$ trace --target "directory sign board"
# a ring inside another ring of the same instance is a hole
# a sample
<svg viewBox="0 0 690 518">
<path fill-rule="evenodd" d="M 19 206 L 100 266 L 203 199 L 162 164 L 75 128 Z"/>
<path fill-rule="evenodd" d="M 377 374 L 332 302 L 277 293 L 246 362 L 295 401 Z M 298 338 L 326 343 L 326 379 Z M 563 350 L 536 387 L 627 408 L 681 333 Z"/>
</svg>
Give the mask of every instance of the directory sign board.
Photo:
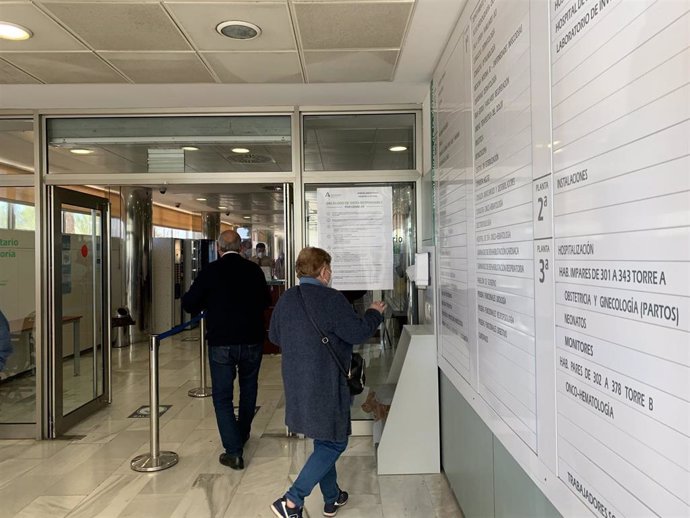
<svg viewBox="0 0 690 518">
<path fill-rule="evenodd" d="M 561 486 L 552 491 L 554 504 L 567 515 L 587 509 L 596 516 L 690 516 L 690 138 L 690 2 L 683 0 L 470 0 L 435 73 L 432 90 L 439 314 L 439 364 L 460 390 L 487 422 L 536 482 L 554 478 Z M 580 510 L 564 503 L 563 488 L 580 501 Z"/>
</svg>

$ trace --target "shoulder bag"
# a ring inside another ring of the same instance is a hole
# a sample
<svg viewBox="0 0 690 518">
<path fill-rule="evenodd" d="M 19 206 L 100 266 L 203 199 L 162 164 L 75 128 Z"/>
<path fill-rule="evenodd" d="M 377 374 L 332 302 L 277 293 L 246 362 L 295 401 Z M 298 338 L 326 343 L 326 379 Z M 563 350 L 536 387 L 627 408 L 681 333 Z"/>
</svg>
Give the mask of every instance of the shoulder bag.
<svg viewBox="0 0 690 518">
<path fill-rule="evenodd" d="M 337 356 L 329 339 L 321 330 L 307 309 L 305 301 L 299 285 L 297 289 L 299 293 L 301 303 L 306 314 L 313 326 L 321 337 L 321 341 L 328 349 L 332 357 L 336 363 L 341 373 L 345 376 L 351 395 L 358 395 L 362 393 L 366 382 L 365 369 L 365 362 L 362 356 L 358 353 L 353 352 L 348 371 Z"/>
</svg>

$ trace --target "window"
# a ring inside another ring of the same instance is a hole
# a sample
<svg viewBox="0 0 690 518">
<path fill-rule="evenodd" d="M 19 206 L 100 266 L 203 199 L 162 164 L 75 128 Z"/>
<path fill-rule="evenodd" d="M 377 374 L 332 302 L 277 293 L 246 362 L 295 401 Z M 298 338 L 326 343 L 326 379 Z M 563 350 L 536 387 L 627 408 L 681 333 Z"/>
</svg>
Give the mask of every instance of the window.
<svg viewBox="0 0 690 518">
<path fill-rule="evenodd" d="M 31 231 L 35 230 L 35 208 L 32 206 L 21 204 L 12 204 L 13 223 L 12 228 L 18 230 L 27 230 Z"/>
<path fill-rule="evenodd" d="M 303 121 L 304 139 L 304 171 L 356 171 L 379 170 L 415 170 L 415 113 L 406 114 L 359 114 L 337 115 L 305 115 Z"/>
<path fill-rule="evenodd" d="M 188 239 L 202 239 L 202 233 L 189 230 L 178 229 L 174 228 L 154 225 L 153 228 L 153 238 L 165 238 Z"/>
<path fill-rule="evenodd" d="M 33 199 L 34 187 L 0 187 L 0 311 L 14 328 L 10 338 L 11 348 L 4 350 L 1 368 L 4 380 L 0 387 L 0 424 L 26 424 L 35 422 L 36 370 L 35 360 L 39 346 L 36 342 L 36 333 L 34 322 L 36 308 L 35 299 L 36 274 L 35 261 L 34 207 L 28 200 Z M 4 150 L 0 144 L 0 152 Z"/>
<path fill-rule="evenodd" d="M 9 229 L 9 204 L 4 201 L 0 201 L 0 229 Z"/>
<path fill-rule="evenodd" d="M 24 119 L 0 119 L 0 175 L 33 175 L 34 144 L 33 121 Z"/>
<path fill-rule="evenodd" d="M 91 214 L 71 211 L 63 211 L 63 233 L 67 234 L 92 236 L 93 230 L 92 226 L 93 222 Z"/>
<path fill-rule="evenodd" d="M 48 172 L 52 174 L 69 173 L 197 173 L 220 172 L 287 172 L 292 171 L 291 116 L 264 116 L 198 117 L 122 117 L 100 118 L 54 118 L 47 121 L 48 145 Z"/>
</svg>

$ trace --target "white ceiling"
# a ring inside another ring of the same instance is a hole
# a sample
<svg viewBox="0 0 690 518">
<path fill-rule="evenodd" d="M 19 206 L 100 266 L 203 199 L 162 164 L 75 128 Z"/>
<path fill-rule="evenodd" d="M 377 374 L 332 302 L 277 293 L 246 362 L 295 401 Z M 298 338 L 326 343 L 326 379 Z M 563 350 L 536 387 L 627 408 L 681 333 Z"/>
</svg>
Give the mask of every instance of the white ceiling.
<svg viewBox="0 0 690 518">
<path fill-rule="evenodd" d="M 465 0 L 115 0 L 0 0 L 0 20 L 20 24 L 32 30 L 35 37 L 23 42 L 0 41 L 0 85 L 48 84 L 195 84 L 288 83 L 427 82 Z M 219 35 L 214 27 L 224 20 L 245 20 L 259 25 L 264 30 L 260 38 L 247 41 L 235 41 Z"/>
</svg>

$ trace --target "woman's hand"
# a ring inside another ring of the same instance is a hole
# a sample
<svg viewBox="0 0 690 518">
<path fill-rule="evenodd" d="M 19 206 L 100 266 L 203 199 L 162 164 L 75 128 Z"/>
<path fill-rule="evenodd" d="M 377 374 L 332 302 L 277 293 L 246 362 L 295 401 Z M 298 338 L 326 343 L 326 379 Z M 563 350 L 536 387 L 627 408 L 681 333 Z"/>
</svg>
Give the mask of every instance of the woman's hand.
<svg viewBox="0 0 690 518">
<path fill-rule="evenodd" d="M 385 302 L 381 301 L 375 301 L 370 305 L 368 309 L 373 309 L 377 311 L 382 314 L 386 310 L 386 306 Z"/>
</svg>

